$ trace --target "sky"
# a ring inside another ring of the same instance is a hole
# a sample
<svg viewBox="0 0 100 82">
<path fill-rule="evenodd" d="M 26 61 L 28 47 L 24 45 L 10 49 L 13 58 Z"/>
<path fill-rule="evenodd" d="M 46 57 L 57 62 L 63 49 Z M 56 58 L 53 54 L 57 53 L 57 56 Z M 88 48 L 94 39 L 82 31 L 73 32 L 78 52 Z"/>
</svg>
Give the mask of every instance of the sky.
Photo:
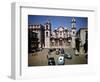
<svg viewBox="0 0 100 82">
<path fill-rule="evenodd" d="M 48 20 L 50 21 L 52 26 L 51 27 L 53 31 L 56 27 L 57 28 L 61 26 L 65 28 L 69 28 L 70 30 L 71 26 L 71 22 L 73 17 L 71 16 L 48 16 L 44 15 L 46 16 L 40 15 L 28 15 L 28 24 L 40 24 L 44 25 Z M 76 29 L 79 30 L 81 28 L 88 27 L 88 18 L 86 17 L 74 17 L 76 20 Z"/>
</svg>

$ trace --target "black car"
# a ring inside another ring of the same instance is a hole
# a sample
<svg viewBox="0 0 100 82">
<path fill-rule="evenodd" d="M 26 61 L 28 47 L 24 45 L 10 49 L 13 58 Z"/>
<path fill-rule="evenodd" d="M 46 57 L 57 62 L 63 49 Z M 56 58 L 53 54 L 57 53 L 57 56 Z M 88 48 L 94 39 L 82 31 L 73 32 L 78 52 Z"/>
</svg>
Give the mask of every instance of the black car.
<svg viewBox="0 0 100 82">
<path fill-rule="evenodd" d="M 49 57 L 51 58 L 48 58 L 48 65 L 55 65 L 55 61 L 53 57 Z"/>
<path fill-rule="evenodd" d="M 66 54 L 64 54 L 64 58 L 71 59 L 72 59 L 72 55 L 68 53 Z"/>
<path fill-rule="evenodd" d="M 49 52 L 52 52 L 56 50 L 55 48 L 51 48 L 53 49 L 49 49 Z"/>
</svg>

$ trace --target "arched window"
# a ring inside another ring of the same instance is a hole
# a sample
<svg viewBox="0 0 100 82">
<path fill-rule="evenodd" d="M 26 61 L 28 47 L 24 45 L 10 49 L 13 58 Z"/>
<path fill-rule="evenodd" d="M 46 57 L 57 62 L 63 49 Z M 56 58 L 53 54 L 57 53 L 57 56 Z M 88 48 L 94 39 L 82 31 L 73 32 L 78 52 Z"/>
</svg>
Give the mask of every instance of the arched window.
<svg viewBox="0 0 100 82">
<path fill-rule="evenodd" d="M 62 35 L 62 31 L 60 31 L 60 35 Z"/>
<path fill-rule="evenodd" d="M 48 37 L 48 32 L 46 32 L 46 37 Z"/>
<path fill-rule="evenodd" d="M 48 30 L 48 25 L 46 25 L 46 30 Z"/>
<path fill-rule="evenodd" d="M 73 33 L 74 34 L 75 34 L 74 30 Z"/>
</svg>

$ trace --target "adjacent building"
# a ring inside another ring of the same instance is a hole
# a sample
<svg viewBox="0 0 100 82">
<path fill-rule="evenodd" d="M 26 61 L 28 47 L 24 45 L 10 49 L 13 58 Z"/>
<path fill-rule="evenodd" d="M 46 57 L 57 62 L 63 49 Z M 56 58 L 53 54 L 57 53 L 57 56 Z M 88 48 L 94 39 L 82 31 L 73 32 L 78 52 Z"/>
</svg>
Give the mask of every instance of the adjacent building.
<svg viewBox="0 0 100 82">
<path fill-rule="evenodd" d="M 86 53 L 87 53 L 88 45 L 88 30 L 85 26 L 85 28 L 80 28 L 79 31 L 78 30 L 76 35 L 78 40 L 78 44 L 75 46 L 78 46 L 78 50 L 81 54 L 85 52 Z M 77 42 L 76 41 L 76 43 L 77 43 Z"/>
<path fill-rule="evenodd" d="M 39 24 L 35 24 L 33 25 L 28 25 L 28 29 L 30 30 L 31 28 L 31 32 L 33 32 L 37 34 L 36 38 L 38 38 L 37 44 L 38 42 L 38 48 L 43 47 L 44 47 L 44 32 L 45 30 L 43 25 Z M 32 38 L 32 40 L 33 40 L 33 39 Z"/>
<path fill-rule="evenodd" d="M 38 49 L 38 43 L 39 45 L 38 40 L 37 33 L 32 31 L 32 29 L 28 29 L 28 52 L 33 52 Z"/>
</svg>

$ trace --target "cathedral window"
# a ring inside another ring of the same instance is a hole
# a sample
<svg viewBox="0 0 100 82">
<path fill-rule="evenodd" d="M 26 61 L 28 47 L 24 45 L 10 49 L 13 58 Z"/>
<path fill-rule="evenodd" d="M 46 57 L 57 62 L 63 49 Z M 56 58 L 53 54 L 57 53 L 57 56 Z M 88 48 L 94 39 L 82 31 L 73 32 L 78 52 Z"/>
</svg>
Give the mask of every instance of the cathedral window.
<svg viewBox="0 0 100 82">
<path fill-rule="evenodd" d="M 46 37 L 48 37 L 48 32 L 46 32 Z"/>
<path fill-rule="evenodd" d="M 46 29 L 48 30 L 48 25 L 46 25 Z"/>
<path fill-rule="evenodd" d="M 60 31 L 60 35 L 62 35 L 62 31 Z"/>
<path fill-rule="evenodd" d="M 65 38 L 65 34 L 64 32 L 64 36 Z"/>
<path fill-rule="evenodd" d="M 75 32 L 72 33 L 75 34 Z"/>
<path fill-rule="evenodd" d="M 64 42 L 65 44 L 65 39 Z"/>
</svg>

